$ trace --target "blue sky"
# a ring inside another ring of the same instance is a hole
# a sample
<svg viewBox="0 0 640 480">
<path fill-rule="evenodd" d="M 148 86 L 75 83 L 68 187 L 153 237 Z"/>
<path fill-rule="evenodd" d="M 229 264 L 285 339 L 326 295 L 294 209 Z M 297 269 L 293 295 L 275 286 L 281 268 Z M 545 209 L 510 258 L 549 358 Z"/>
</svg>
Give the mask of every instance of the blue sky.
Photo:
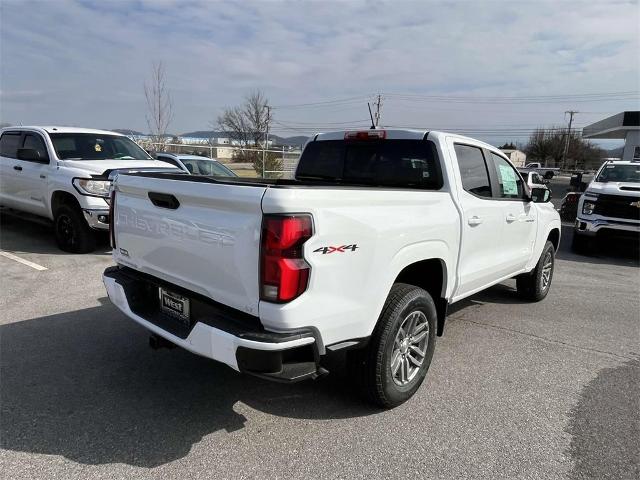
<svg viewBox="0 0 640 480">
<path fill-rule="evenodd" d="M 279 106 L 356 97 L 353 101 L 317 106 L 274 109 L 276 134 L 302 134 L 346 121 L 359 125 L 367 118 L 366 102 L 375 92 L 430 96 L 511 97 L 631 91 L 640 91 L 640 5 L 638 1 L 420 2 L 284 2 L 142 1 L 0 1 L 0 122 L 31 124 L 61 124 L 107 128 L 129 128 L 146 131 L 143 83 L 149 77 L 152 61 L 164 61 L 174 105 L 173 132 L 208 129 L 223 107 L 238 104 L 251 89 L 262 88 L 272 105 Z M 526 129 L 541 125 L 563 125 L 565 109 L 580 110 L 575 122 L 580 126 L 625 109 L 639 109 L 638 99 L 583 102 L 562 99 L 549 103 L 456 103 L 384 95 L 382 124 L 431 128 L 522 129 L 515 133 L 476 135 L 496 141 L 506 138 L 525 140 Z"/>
</svg>

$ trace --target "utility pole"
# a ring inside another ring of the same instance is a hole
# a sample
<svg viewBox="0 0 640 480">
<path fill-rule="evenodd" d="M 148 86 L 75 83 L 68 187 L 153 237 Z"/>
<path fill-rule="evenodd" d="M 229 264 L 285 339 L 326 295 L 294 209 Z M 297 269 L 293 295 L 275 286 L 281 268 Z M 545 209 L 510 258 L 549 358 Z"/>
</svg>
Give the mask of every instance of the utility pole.
<svg viewBox="0 0 640 480">
<path fill-rule="evenodd" d="M 382 98 L 381 94 L 378 94 L 377 97 L 376 104 L 375 102 L 376 107 L 376 111 L 374 116 L 375 120 L 375 125 L 376 129 L 379 126 L 379 122 L 381 117 L 381 108 L 382 104 L 381 102 Z"/>
<path fill-rule="evenodd" d="M 270 123 L 270 106 L 266 105 L 267 114 L 266 118 L 265 141 L 262 158 L 262 177 L 264 180 L 265 176 L 266 156 L 266 151 L 268 147 L 269 125 Z"/>
<path fill-rule="evenodd" d="M 566 111 L 564 115 L 569 114 L 570 116 L 568 127 L 565 139 L 565 143 L 562 157 L 561 168 L 564 169 L 566 168 L 566 163 L 570 140 L 572 124 L 574 115 L 580 112 L 577 111 Z"/>
</svg>

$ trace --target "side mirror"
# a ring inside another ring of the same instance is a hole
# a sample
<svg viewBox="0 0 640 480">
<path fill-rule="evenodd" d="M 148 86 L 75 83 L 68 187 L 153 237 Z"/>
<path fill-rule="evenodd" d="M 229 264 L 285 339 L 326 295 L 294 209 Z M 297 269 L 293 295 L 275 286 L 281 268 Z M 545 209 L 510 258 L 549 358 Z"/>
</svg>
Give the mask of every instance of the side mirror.
<svg viewBox="0 0 640 480">
<path fill-rule="evenodd" d="M 49 158 L 43 158 L 37 150 L 28 148 L 17 148 L 17 158 L 20 160 L 36 162 L 43 163 L 49 163 Z"/>
<path fill-rule="evenodd" d="M 544 188 L 532 188 L 530 196 L 532 202 L 537 203 L 544 203 L 549 202 L 551 198 L 551 194 L 549 190 Z"/>
</svg>

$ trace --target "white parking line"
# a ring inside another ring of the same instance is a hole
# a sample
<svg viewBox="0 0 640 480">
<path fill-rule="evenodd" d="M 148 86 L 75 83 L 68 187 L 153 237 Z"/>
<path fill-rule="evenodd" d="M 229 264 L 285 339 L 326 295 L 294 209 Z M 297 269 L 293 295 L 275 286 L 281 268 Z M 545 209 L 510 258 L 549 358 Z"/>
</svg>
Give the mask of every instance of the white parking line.
<svg viewBox="0 0 640 480">
<path fill-rule="evenodd" d="M 47 268 L 33 262 L 27 260 L 8 252 L 4 251 L 0 251 L 0 255 L 30 267 L 36 270 L 41 271 L 47 270 Z"/>
</svg>

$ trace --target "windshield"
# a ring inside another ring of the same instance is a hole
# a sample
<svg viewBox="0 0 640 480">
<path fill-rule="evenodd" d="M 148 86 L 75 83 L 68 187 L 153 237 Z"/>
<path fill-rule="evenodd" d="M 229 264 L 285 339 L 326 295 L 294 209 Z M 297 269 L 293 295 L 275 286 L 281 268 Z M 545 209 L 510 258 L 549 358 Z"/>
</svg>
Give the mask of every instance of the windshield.
<svg viewBox="0 0 640 480">
<path fill-rule="evenodd" d="M 595 182 L 631 182 L 636 183 L 640 182 L 640 164 L 635 165 L 633 164 L 629 164 L 625 165 L 606 165 L 600 172 Z"/>
<path fill-rule="evenodd" d="M 191 174 L 207 176 L 219 176 L 236 177 L 236 174 L 225 166 L 214 160 L 188 159 L 182 158 L 181 160 Z"/>
<path fill-rule="evenodd" d="M 59 159 L 64 160 L 99 160 L 110 159 L 133 160 L 147 160 L 152 159 L 143 149 L 127 137 L 115 135 L 109 135 L 86 133 L 51 133 L 50 135 L 54 148 Z"/>
<path fill-rule="evenodd" d="M 429 142 L 421 140 L 391 140 L 355 142 L 340 140 L 310 142 L 306 147 L 300 159 L 295 178 L 302 180 L 314 180 L 348 184 L 431 189 L 439 189 L 442 184 L 435 147 Z"/>
</svg>

